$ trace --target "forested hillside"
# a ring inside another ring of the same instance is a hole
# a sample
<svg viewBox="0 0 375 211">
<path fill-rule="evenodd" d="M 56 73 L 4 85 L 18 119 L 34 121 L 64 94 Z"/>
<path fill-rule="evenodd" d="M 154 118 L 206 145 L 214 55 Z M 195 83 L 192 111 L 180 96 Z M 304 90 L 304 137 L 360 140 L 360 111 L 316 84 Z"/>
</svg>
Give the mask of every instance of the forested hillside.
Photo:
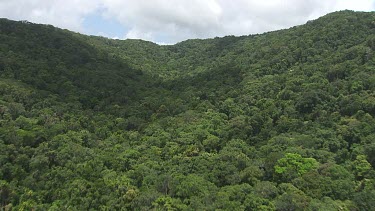
<svg viewBox="0 0 375 211">
<path fill-rule="evenodd" d="M 289 29 L 255 35 L 197 40 L 189 40 L 170 46 L 163 46 L 140 40 L 113 40 L 101 37 L 87 36 L 45 25 L 0 19 L 0 210 L 328 210 L 374 210 L 375 203 L 375 13 L 340 11 Z"/>
</svg>

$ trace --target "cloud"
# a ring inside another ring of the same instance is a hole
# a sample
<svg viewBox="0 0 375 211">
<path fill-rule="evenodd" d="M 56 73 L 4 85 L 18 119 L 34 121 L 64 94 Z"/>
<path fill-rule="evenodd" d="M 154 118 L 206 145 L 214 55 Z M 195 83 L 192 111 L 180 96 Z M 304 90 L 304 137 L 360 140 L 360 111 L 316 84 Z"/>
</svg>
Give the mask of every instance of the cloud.
<svg viewBox="0 0 375 211">
<path fill-rule="evenodd" d="M 54 24 L 59 27 L 66 28 L 84 33 L 93 30 L 87 30 L 87 24 L 83 24 L 89 16 L 99 16 L 106 20 L 118 23 L 123 29 L 123 34 L 116 34 L 112 36 L 127 38 L 138 38 L 161 43 L 173 43 L 192 38 L 204 38 L 229 35 L 246 35 L 284 28 L 305 23 L 308 20 L 313 19 L 333 11 L 348 9 L 366 11 L 374 10 L 375 0 L 307 0 L 303 1 L 297 0 L 218 0 L 180 0 L 176 1 L 170 0 L 80 0 L 0 0 L 0 12 L 1 16 L 19 20 L 25 19 L 33 22 Z M 115 34 L 112 32 L 103 32 L 107 34 Z"/>
<path fill-rule="evenodd" d="M 0 12 L 1 16 L 15 20 L 27 20 L 32 22 L 50 24 L 63 28 L 66 28 L 71 30 L 83 32 L 82 23 L 85 16 L 97 10 L 100 5 L 100 0 L 0 0 Z"/>
<path fill-rule="evenodd" d="M 173 43 L 190 38 L 204 38 L 228 35 L 244 35 L 257 33 L 289 27 L 305 23 L 308 20 L 313 19 L 330 12 L 345 9 L 360 10 L 364 11 L 373 9 L 374 0 L 358 0 L 354 2 L 350 0 L 308 0 L 304 1 L 296 0 L 269 0 L 265 1 L 253 0 L 233 0 L 229 1 L 225 0 L 182 0 L 178 1 L 164 0 L 156 0 L 152 1 L 142 0 L 135 1 L 127 0 L 103 0 L 103 4 L 105 8 L 105 15 L 116 19 L 130 29 L 124 38 L 137 38 L 160 42 L 160 41 Z"/>
<path fill-rule="evenodd" d="M 358 0 L 354 1 L 348 0 L 343 0 L 341 1 L 337 0 L 335 6 L 334 5 L 334 10 L 339 10 L 350 9 L 356 11 L 374 11 L 375 9 L 375 1 L 373 0 Z"/>
<path fill-rule="evenodd" d="M 129 31 L 126 35 L 126 38 L 141 38 L 145 39 L 160 38 L 169 39 L 173 42 L 178 40 L 195 37 L 204 37 L 217 31 L 220 27 L 219 17 L 222 12 L 221 6 L 214 0 L 207 0 L 203 1 L 199 0 L 179 1 L 176 3 L 166 0 L 157 0 L 151 1 L 143 0 L 133 1 L 127 0 L 123 1 L 115 0 L 103 0 L 106 11 L 105 15 L 109 17 L 114 17 L 120 22 L 127 26 L 131 26 Z"/>
</svg>

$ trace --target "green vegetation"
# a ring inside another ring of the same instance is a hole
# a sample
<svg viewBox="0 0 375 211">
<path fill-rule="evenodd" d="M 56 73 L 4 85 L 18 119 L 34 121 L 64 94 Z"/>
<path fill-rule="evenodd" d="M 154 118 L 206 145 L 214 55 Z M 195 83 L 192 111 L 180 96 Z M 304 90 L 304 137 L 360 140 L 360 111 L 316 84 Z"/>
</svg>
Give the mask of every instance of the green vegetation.
<svg viewBox="0 0 375 211">
<path fill-rule="evenodd" d="M 375 13 L 343 11 L 330 14 L 301 26 L 258 35 L 185 41 L 172 46 L 162 46 L 139 40 L 111 40 L 100 37 L 86 36 L 44 25 L 0 19 L 0 210 L 7 210 L 370 210 L 374 208 L 375 186 Z"/>
</svg>

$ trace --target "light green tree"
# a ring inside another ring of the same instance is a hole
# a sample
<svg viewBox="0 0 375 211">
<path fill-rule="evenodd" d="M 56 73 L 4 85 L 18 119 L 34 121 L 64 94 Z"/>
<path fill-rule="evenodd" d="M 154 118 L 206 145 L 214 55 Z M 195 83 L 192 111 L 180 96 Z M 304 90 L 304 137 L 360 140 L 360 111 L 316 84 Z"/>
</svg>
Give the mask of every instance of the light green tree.
<svg viewBox="0 0 375 211">
<path fill-rule="evenodd" d="M 274 168 L 275 170 L 276 175 L 281 176 L 282 179 L 289 180 L 302 175 L 312 170 L 317 168 L 319 163 L 313 158 L 303 158 L 300 154 L 292 153 L 286 153 L 284 157 L 278 160 Z"/>
</svg>

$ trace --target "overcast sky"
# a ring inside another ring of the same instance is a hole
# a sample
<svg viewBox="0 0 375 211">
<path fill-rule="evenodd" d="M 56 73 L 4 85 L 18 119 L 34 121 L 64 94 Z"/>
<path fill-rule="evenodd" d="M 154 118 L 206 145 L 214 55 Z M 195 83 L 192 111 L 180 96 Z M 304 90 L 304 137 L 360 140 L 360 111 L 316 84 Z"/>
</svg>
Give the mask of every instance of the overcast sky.
<svg viewBox="0 0 375 211">
<path fill-rule="evenodd" d="M 16 20 L 27 20 L 33 22 L 51 24 L 55 26 L 86 34 L 97 35 L 120 39 L 133 38 L 138 38 L 164 44 L 171 44 L 191 38 L 206 38 L 229 35 L 245 35 L 285 28 L 301 24 L 333 11 L 347 9 L 359 11 L 375 11 L 375 0 L 0 0 L 0 17 Z"/>
</svg>

